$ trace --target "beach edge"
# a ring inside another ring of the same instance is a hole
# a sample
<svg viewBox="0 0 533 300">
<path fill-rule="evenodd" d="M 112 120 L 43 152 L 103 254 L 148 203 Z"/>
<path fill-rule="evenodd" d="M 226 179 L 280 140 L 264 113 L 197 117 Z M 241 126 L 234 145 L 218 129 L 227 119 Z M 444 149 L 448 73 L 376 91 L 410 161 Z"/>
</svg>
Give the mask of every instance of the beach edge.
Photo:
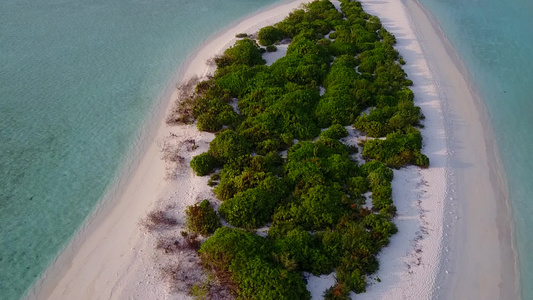
<svg viewBox="0 0 533 300">
<path fill-rule="evenodd" d="M 445 116 L 449 146 L 453 152 L 450 156 L 451 181 L 447 193 L 446 211 L 460 215 L 456 223 L 450 218 L 445 221 L 446 231 L 451 240 L 444 241 L 445 246 L 438 271 L 437 286 L 434 297 L 441 299 L 477 298 L 484 299 L 521 299 L 519 281 L 518 257 L 514 232 L 514 224 L 506 177 L 488 113 L 482 98 L 471 78 L 467 68 L 431 13 L 417 0 L 402 0 L 413 18 L 416 34 L 422 42 L 425 54 L 446 57 L 449 61 L 427 58 L 434 75 L 440 83 L 439 92 L 445 104 Z M 490 190 L 487 198 L 479 197 L 481 189 L 475 189 L 466 178 L 477 174 L 483 174 L 483 178 L 476 182 L 483 182 L 486 190 Z M 490 204 L 490 218 L 481 217 L 475 212 L 484 204 Z M 477 171 L 464 172 L 463 162 L 477 163 Z M 498 250 L 489 257 L 483 255 L 482 250 L 496 246 Z M 475 266 L 482 261 L 491 267 L 472 268 L 472 260 L 476 260 Z M 489 228 L 498 233 L 488 238 L 485 233 Z M 442 72 L 446 64 L 452 67 L 451 74 Z M 480 154 L 479 149 L 483 150 L 484 160 L 472 159 Z M 472 236 L 484 236 L 472 243 Z M 457 75 L 456 82 L 452 82 L 450 74 Z M 473 132 L 477 133 L 476 140 L 472 140 Z M 465 121 L 470 121 L 469 125 L 460 124 Z M 429 40 L 430 35 L 438 39 Z M 424 30 L 434 32 L 429 35 Z M 468 125 L 474 129 L 467 130 Z M 461 199 L 467 200 L 461 203 Z"/>
</svg>

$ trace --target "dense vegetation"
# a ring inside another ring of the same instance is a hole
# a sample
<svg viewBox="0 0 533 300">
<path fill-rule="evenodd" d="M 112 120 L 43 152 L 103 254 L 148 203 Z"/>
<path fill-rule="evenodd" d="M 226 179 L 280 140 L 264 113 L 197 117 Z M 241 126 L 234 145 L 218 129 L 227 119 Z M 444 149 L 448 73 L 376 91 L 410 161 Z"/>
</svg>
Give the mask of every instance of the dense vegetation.
<svg viewBox="0 0 533 300">
<path fill-rule="evenodd" d="M 214 192 L 222 202 L 218 212 L 232 227 L 220 227 L 202 245 L 199 252 L 206 268 L 233 286 L 234 293 L 243 299 L 310 299 L 301 272 L 308 272 L 316 275 L 337 272 L 337 284 L 326 292 L 327 299 L 345 299 L 350 291 L 365 292 L 366 278 L 380 267 L 375 256 L 397 230 L 391 221 L 396 211 L 392 197 L 392 169 L 411 164 L 427 167 L 430 161 L 421 152 L 422 138 L 418 129 L 423 116 L 413 102 L 413 93 L 408 87 L 412 84 L 401 67 L 402 59 L 394 48 L 395 38 L 382 27 L 379 19 L 365 13 L 357 1 L 341 0 L 342 14 L 328 0 L 319 0 L 293 12 L 282 22 L 261 29 L 258 34 L 259 44 L 245 36 L 216 60 L 217 70 L 212 78 L 198 84 L 193 99 L 193 113 L 199 129 L 217 133 L 208 151 L 194 158 L 190 164 L 198 176 L 212 174 Z M 188 209 L 190 229 L 201 234 L 209 234 L 221 225 L 213 220 L 218 217 L 206 201 Z M 360 166 L 354 159 L 354 147 L 349 147 L 338 140 L 348 136 L 347 125 L 352 125 L 369 137 L 363 144 L 362 156 L 368 161 Z M 291 39 L 287 55 L 269 66 L 265 65 L 260 45 L 270 46 L 283 39 Z M 257 236 L 253 230 L 268 225 L 268 237 Z M 371 192 L 372 206 L 365 206 L 366 192 Z M 238 101 L 238 112 L 231 106 L 232 101 Z M 287 150 L 286 159 L 280 154 Z"/>
</svg>

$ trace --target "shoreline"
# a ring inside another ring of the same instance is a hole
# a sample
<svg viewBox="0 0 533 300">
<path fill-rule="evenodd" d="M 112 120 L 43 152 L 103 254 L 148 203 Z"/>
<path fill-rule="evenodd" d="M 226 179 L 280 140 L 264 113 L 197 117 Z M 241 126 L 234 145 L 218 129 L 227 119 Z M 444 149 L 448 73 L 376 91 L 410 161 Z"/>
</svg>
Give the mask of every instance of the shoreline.
<svg viewBox="0 0 533 300">
<path fill-rule="evenodd" d="M 61 298 L 84 299 L 108 299 L 119 294 L 120 298 L 135 297 L 148 297 L 171 298 L 177 296 L 168 293 L 158 277 L 160 276 L 154 266 L 155 239 L 141 229 L 139 222 L 153 207 L 161 206 L 164 199 L 178 201 L 173 189 L 177 189 L 176 181 L 165 180 L 168 164 L 160 158 L 162 154 L 159 144 L 164 142 L 170 132 L 180 136 L 182 140 L 194 137 L 202 144 L 194 155 L 206 150 L 212 134 L 198 132 L 195 125 L 168 126 L 165 122 L 165 118 L 178 96 L 178 90 L 171 84 L 161 94 L 163 98 L 153 108 L 146 118 L 140 132 L 139 144 L 134 146 L 127 161 L 95 208 L 45 271 L 27 291 L 23 299 L 57 299 Z M 235 34 L 243 32 L 253 33 L 262 27 L 279 21 L 307 0 L 290 0 L 272 5 L 223 28 L 205 41 L 187 57 L 184 64 L 177 72 L 171 82 L 182 84 L 195 75 L 201 78 L 213 71 L 213 67 L 206 64 L 207 60 L 222 52 L 235 42 Z M 188 183 L 197 195 L 203 193 L 207 186 L 207 179 L 197 178 L 198 182 Z M 189 197 L 189 203 L 183 203 L 183 208 L 195 202 L 194 197 Z M 196 177 L 189 169 L 184 176 Z M 133 274 L 132 269 L 141 270 L 140 274 Z M 186 161 L 187 167 L 192 155 Z M 183 295 L 178 295 L 178 299 L 182 299 Z"/>
<path fill-rule="evenodd" d="M 451 299 L 463 298 L 498 299 L 520 299 L 518 259 L 514 235 L 512 214 L 506 178 L 488 114 L 481 98 L 470 78 L 469 72 L 431 14 L 416 0 L 404 0 L 410 16 L 417 14 L 421 17 L 413 19 L 415 29 L 428 60 L 429 67 L 439 83 L 439 95 L 444 103 L 446 128 L 449 135 L 447 141 L 451 150 L 449 177 L 452 183 L 448 185 L 445 221 L 445 246 L 438 272 L 437 285 L 434 296 L 438 298 Z"/>
</svg>

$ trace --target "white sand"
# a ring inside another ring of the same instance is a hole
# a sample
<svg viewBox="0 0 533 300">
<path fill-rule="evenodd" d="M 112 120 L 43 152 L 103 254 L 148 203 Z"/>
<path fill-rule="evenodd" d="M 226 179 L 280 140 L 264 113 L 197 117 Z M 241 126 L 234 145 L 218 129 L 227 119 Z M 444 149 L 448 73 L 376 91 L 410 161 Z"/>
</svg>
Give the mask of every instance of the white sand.
<svg viewBox="0 0 533 300">
<path fill-rule="evenodd" d="M 422 132 L 424 139 L 423 151 L 431 159 L 431 168 L 423 170 L 413 167 L 405 168 L 394 173 L 393 190 L 398 216 L 395 220 L 399 231 L 380 255 L 380 271 L 371 280 L 366 294 L 357 295 L 357 299 L 431 299 L 440 296 L 456 299 L 496 299 L 504 289 L 513 290 L 514 268 L 505 269 L 511 260 L 502 261 L 514 251 L 500 246 L 500 241 L 509 242 L 508 214 L 505 208 L 499 207 L 489 176 L 500 173 L 489 170 L 488 161 L 494 157 L 485 143 L 479 111 L 475 105 L 467 83 L 442 45 L 439 53 L 439 34 L 429 31 L 415 34 L 414 28 L 426 28 L 429 23 L 422 25 L 425 15 L 408 0 L 410 19 L 403 4 L 397 0 L 362 0 L 365 10 L 380 17 L 384 26 L 397 37 L 397 48 L 407 63 L 405 69 L 414 84 L 415 100 L 427 117 Z M 95 213 L 30 293 L 30 299 L 185 299 L 184 295 L 170 294 L 159 278 L 159 265 L 171 262 L 169 258 L 155 251 L 156 236 L 143 232 L 138 221 L 156 207 L 173 206 L 182 223 L 185 206 L 213 196 L 206 184 L 208 178 L 196 177 L 188 167 L 177 168 L 175 180 L 165 180 L 168 165 L 160 159 L 160 145 L 167 141 L 173 143 L 190 138 L 195 139 L 199 148 L 193 151 L 180 151 L 187 166 L 192 156 L 206 150 L 213 134 L 198 132 L 194 126 L 168 127 L 162 119 L 152 121 L 160 126 L 151 136 L 147 149 L 121 191 Z M 292 1 L 252 16 L 203 44 L 191 60 L 181 78 L 188 79 L 194 75 L 203 76 L 213 71 L 213 67 L 204 62 L 234 43 L 236 33 L 253 33 L 263 26 L 280 21 L 291 11 L 305 1 Z M 314 299 L 320 299 L 324 290 L 333 284 L 333 275 L 309 278 L 308 284 Z M 266 55 L 269 65 L 284 54 L 284 48 Z M 448 198 L 469 199 L 454 206 L 453 201 L 444 202 Z M 443 247 L 443 236 L 453 237 L 450 243 Z M 448 295 L 438 292 L 440 286 L 447 287 Z M 165 105 L 170 105 L 177 97 L 176 91 Z M 504 294 L 503 299 L 517 299 L 510 293 Z M 502 274 L 506 269 L 510 278 L 507 282 Z M 499 291 L 498 284 L 503 281 L 505 286 Z M 451 185 L 452 181 L 457 183 L 457 192 Z M 447 152 L 446 144 L 456 151 Z M 447 249 L 452 255 L 441 256 Z M 177 137 L 168 138 L 170 131 Z M 443 109 L 448 117 L 443 119 Z M 486 249 L 480 256 L 479 249 Z M 453 63 L 443 63 L 447 59 Z"/>
<path fill-rule="evenodd" d="M 285 56 L 287 52 L 288 46 L 288 44 L 284 44 L 282 45 L 277 45 L 277 51 L 273 52 L 267 52 L 263 54 L 263 57 L 266 61 L 266 65 L 271 66 L 276 60 Z"/>
<path fill-rule="evenodd" d="M 445 123 L 449 150 L 447 200 L 444 221 L 444 245 L 434 298 L 451 299 L 519 299 L 517 257 L 515 245 L 513 238 L 511 211 L 508 205 L 508 193 L 503 171 L 489 120 L 482 101 L 468 79 L 468 72 L 430 15 L 415 1 L 411 0 L 406 2 L 407 7 L 431 70 L 438 83 L 438 91 L 444 107 Z"/>
</svg>

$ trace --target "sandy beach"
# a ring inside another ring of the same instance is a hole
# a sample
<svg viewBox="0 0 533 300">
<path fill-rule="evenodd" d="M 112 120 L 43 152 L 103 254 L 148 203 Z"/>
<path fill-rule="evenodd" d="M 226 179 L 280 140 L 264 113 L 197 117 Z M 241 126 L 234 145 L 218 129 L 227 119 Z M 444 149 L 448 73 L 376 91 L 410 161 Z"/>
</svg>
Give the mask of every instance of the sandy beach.
<svg viewBox="0 0 533 300">
<path fill-rule="evenodd" d="M 398 50 L 406 62 L 404 69 L 414 84 L 415 101 L 426 117 L 422 131 L 424 142 L 423 151 L 432 162 L 429 169 L 409 167 L 394 171 L 393 197 L 399 213 L 394 221 L 399 230 L 379 256 L 380 270 L 370 278 L 367 293 L 357 295 L 357 299 L 519 299 L 516 259 L 506 188 L 489 124 L 481 102 L 468 80 L 468 74 L 431 17 L 413 0 L 362 0 L 363 7 L 368 13 L 379 16 L 384 27 L 396 36 Z M 188 166 L 192 157 L 207 150 L 213 134 L 198 131 L 194 125 L 167 126 L 164 113 L 160 113 L 152 122 L 147 142 L 135 168 L 117 193 L 99 207 L 39 281 L 28 294 L 28 299 L 187 299 L 185 295 L 169 292 L 167 285 L 160 278 L 160 268 L 179 259 L 159 254 L 155 248 L 157 237 L 143 229 L 139 223 L 151 210 L 171 207 L 182 225 L 186 207 L 207 198 L 215 198 L 207 184 L 208 177 L 196 177 Z M 194 76 L 204 77 L 215 70 L 205 62 L 233 44 L 237 33 L 253 33 L 262 27 L 278 22 L 306 0 L 286 2 L 256 14 L 232 26 L 203 44 L 191 57 L 179 77 L 182 82 Z M 179 154 L 184 158 L 183 164 L 166 162 L 162 158 L 162 147 L 177 147 L 191 138 L 195 141 L 196 149 L 180 148 Z M 308 285 L 314 299 L 322 299 L 323 290 L 334 282 L 333 275 L 310 278 Z M 162 111 L 168 111 L 180 93 L 176 89 L 163 105 Z M 280 51 L 268 58 L 270 63 L 284 51 Z"/>
<path fill-rule="evenodd" d="M 448 137 L 449 157 L 449 177 L 451 181 L 448 185 L 446 205 L 444 250 L 438 277 L 436 295 L 444 299 L 520 299 L 516 246 L 513 237 L 512 219 L 505 176 L 496 147 L 492 129 L 482 100 L 470 81 L 468 72 L 454 50 L 449 44 L 432 18 L 417 1 L 406 1 L 409 13 L 412 19 L 431 70 L 438 82 L 439 94 L 445 108 L 445 121 Z"/>
</svg>

